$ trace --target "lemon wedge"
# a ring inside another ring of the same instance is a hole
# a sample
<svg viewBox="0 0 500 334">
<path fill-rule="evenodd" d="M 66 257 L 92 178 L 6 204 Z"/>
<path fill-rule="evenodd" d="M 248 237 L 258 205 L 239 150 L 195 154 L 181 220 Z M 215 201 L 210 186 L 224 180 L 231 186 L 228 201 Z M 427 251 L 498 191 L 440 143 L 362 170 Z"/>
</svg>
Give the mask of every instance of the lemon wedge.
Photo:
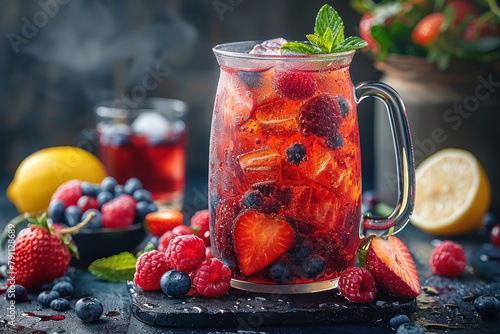
<svg viewBox="0 0 500 334">
<path fill-rule="evenodd" d="M 491 187 L 487 176 L 483 168 L 474 155 L 467 151 L 459 149 L 444 149 L 427 158 L 416 170 L 416 185 L 415 206 L 411 221 L 413 225 L 431 234 L 438 235 L 452 235 L 465 234 L 480 228 L 482 224 L 482 218 L 489 208 L 491 199 Z"/>
</svg>

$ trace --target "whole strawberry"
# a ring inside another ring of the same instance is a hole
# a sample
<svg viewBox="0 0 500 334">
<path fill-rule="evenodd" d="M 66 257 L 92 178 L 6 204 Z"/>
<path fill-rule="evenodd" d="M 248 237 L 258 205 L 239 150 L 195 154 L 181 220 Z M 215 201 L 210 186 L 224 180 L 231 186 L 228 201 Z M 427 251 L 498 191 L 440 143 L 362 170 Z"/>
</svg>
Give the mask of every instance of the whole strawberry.
<svg viewBox="0 0 500 334">
<path fill-rule="evenodd" d="M 102 226 L 106 228 L 117 227 L 124 227 L 132 225 L 134 221 L 136 208 L 136 202 L 132 196 L 124 194 L 102 205 L 101 211 L 102 215 Z"/>
<path fill-rule="evenodd" d="M 10 260 L 11 272 L 7 285 L 21 285 L 29 290 L 51 282 L 55 279 L 64 275 L 69 266 L 71 254 L 73 253 L 78 256 L 75 245 L 71 241 L 70 234 L 75 233 L 86 225 L 95 216 L 91 213 L 88 218 L 83 222 L 72 228 L 62 229 L 53 229 L 48 227 L 47 222 L 47 215 L 45 212 L 39 220 L 33 219 L 29 219 L 31 224 L 26 228 L 20 231 L 16 238 L 15 248 Z"/>
</svg>

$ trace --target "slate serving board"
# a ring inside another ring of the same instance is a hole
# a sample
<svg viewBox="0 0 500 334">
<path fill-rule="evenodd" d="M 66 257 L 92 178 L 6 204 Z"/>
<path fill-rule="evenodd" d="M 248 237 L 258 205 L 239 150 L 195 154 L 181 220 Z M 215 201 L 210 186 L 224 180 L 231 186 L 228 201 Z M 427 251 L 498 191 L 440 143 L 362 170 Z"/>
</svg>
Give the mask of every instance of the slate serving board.
<svg viewBox="0 0 500 334">
<path fill-rule="evenodd" d="M 181 299 L 173 299 L 166 296 L 160 291 L 144 291 L 131 282 L 127 282 L 132 301 L 132 313 L 136 318 L 145 323 L 158 326 L 181 327 L 237 327 L 241 329 L 272 325 L 311 324 L 323 324 L 387 320 L 398 314 L 410 314 L 416 310 L 416 299 L 398 299 L 390 296 L 380 295 L 374 302 L 367 304 L 355 304 L 347 301 L 334 290 L 310 294 L 292 295 L 277 295 L 250 293 L 231 288 L 227 294 L 218 298 L 194 297 L 188 297 Z"/>
</svg>

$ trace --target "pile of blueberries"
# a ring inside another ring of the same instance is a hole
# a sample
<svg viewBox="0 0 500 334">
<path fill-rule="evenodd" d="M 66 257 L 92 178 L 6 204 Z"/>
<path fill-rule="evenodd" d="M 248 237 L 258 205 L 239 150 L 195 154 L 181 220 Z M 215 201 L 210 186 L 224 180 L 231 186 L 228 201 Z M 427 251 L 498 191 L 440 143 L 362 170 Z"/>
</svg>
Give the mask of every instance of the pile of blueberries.
<svg viewBox="0 0 500 334">
<path fill-rule="evenodd" d="M 141 181 L 136 178 L 131 178 L 126 181 L 124 185 L 119 185 L 114 177 L 106 177 L 100 184 L 96 184 L 85 181 L 81 183 L 82 198 L 87 197 L 95 198 L 100 209 L 106 203 L 124 194 L 132 195 L 136 202 L 136 211 L 134 223 L 142 223 L 148 213 L 159 211 L 154 203 L 151 193 L 144 189 Z M 55 200 L 49 204 L 48 214 L 54 223 L 63 224 L 71 227 L 76 225 L 87 218 L 88 215 L 92 212 L 96 214 L 90 223 L 85 226 L 85 228 L 102 228 L 101 211 L 96 208 L 89 209 L 84 212 L 82 210 L 83 205 L 72 205 L 66 208 L 62 202 Z"/>
<path fill-rule="evenodd" d="M 71 278 L 67 276 L 63 276 L 54 280 L 53 282 L 44 285 L 41 287 L 45 290 L 37 296 L 37 302 L 44 308 L 51 308 L 56 311 L 64 311 L 70 308 L 70 301 L 74 294 L 74 290 Z M 102 304 L 98 299 L 91 297 L 86 297 L 77 301 L 74 307 L 76 316 L 84 322 L 88 323 L 97 321 L 101 316 L 103 312 L 103 308 Z M 23 302 L 28 301 L 28 291 L 23 285 L 11 285 L 7 291 L 6 296 L 6 300 L 13 300 L 17 302 Z"/>
</svg>

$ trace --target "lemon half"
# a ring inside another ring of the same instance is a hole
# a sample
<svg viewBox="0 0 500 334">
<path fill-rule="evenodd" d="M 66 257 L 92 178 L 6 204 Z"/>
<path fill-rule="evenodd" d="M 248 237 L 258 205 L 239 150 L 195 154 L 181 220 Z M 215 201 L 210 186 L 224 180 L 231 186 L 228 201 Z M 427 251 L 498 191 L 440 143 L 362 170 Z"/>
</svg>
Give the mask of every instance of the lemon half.
<svg viewBox="0 0 500 334">
<path fill-rule="evenodd" d="M 491 187 L 487 176 L 483 168 L 474 155 L 467 151 L 459 149 L 444 149 L 427 158 L 416 170 L 416 189 L 414 213 L 411 219 L 412 224 L 429 233 L 437 235 L 453 235 L 464 234 L 479 229 L 482 225 L 482 220 L 490 205 L 491 197 Z"/>
</svg>

